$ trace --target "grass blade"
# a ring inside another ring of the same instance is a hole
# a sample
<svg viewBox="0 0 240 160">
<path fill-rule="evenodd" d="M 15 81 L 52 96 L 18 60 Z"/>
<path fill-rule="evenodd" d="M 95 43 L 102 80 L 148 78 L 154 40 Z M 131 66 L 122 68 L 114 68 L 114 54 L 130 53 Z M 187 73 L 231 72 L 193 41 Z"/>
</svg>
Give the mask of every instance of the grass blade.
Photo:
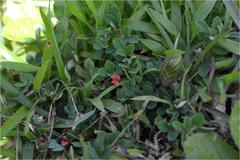
<svg viewBox="0 0 240 160">
<path fill-rule="evenodd" d="M 30 122 L 35 111 L 35 109 L 31 109 L 28 113 L 26 117 L 24 131 L 25 136 L 28 136 L 30 126 L 29 128 L 29 126 Z"/>
<path fill-rule="evenodd" d="M 109 1 L 102 1 L 101 4 L 101 6 L 100 6 L 98 14 L 99 14 L 99 22 L 100 24 L 98 25 L 102 26 L 104 21 L 105 13 L 105 12 L 108 8 L 109 4 Z"/>
<path fill-rule="evenodd" d="M 11 69 L 21 72 L 37 72 L 39 69 L 39 67 L 34 65 L 24 63 L 18 62 L 1 62 L 0 64 L 2 67 Z"/>
<path fill-rule="evenodd" d="M 169 100 L 167 100 L 153 96 L 140 96 L 136 97 L 130 99 L 132 100 L 141 101 L 151 101 L 164 103 L 169 105 L 173 105 L 172 104 Z"/>
<path fill-rule="evenodd" d="M 224 32 L 219 34 L 218 35 L 218 36 L 214 38 L 215 39 L 211 41 L 204 50 L 197 55 L 195 62 L 195 64 L 193 65 L 191 73 L 197 72 L 196 71 L 196 70 L 201 62 L 202 62 L 207 54 L 211 50 L 214 45 L 216 45 L 220 38 L 221 39 L 226 33 Z"/>
<path fill-rule="evenodd" d="M 96 28 L 98 28 L 100 26 L 99 23 L 99 18 L 97 10 L 95 6 L 94 1 L 90 1 L 88 0 L 86 1 L 85 1 L 88 7 L 92 13 L 95 19 L 96 24 Z"/>
<path fill-rule="evenodd" d="M 159 18 L 154 16 L 156 16 L 158 15 L 153 16 L 155 15 L 151 14 L 153 13 L 148 9 L 147 8 L 147 12 L 150 17 L 157 27 L 159 31 L 167 43 L 169 48 L 174 48 L 174 46 L 170 38 L 166 32 L 162 27 L 159 22 L 159 21 L 156 20 Z"/>
<path fill-rule="evenodd" d="M 82 11 L 82 10 L 78 4 L 77 2 L 79 1 L 66 1 L 67 6 L 70 12 L 75 16 L 81 21 L 88 26 L 91 31 L 92 31 L 94 30 L 92 26 L 89 24 L 87 19 Z"/>
<path fill-rule="evenodd" d="M 14 149 L 9 148 L 5 148 L 1 147 L 0 150 L 1 156 L 3 156 L 13 159 L 17 158 L 16 157 L 16 150 Z"/>
<path fill-rule="evenodd" d="M 43 66 L 48 60 L 49 62 L 46 74 L 47 80 L 50 76 L 51 72 L 52 59 L 53 53 L 52 55 L 53 51 L 52 44 L 49 42 L 48 41 L 45 45 L 43 52 L 41 63 L 41 66 Z"/>
<path fill-rule="evenodd" d="M 41 66 L 41 67 L 34 78 L 33 83 L 33 88 L 34 92 L 37 92 L 35 93 L 39 92 L 40 88 L 41 85 L 46 73 L 47 69 L 49 65 L 49 61 L 46 61 L 44 65 Z"/>
<path fill-rule="evenodd" d="M 29 108 L 33 107 L 32 106 L 32 103 L 30 99 L 23 94 L 14 86 L 2 75 L 1 74 L 0 83 L 1 88 L 2 88 L 6 91 L 14 95 L 15 97 L 16 95 L 15 100 L 17 101 L 23 105 Z"/>
<path fill-rule="evenodd" d="M 225 7 L 226 5 L 227 10 L 231 15 L 234 21 L 238 27 L 239 30 L 240 28 L 240 12 L 238 7 L 235 1 L 231 0 L 223 0 Z"/>
<path fill-rule="evenodd" d="M 8 136 L 8 133 L 11 131 L 24 119 L 28 112 L 28 109 L 26 107 L 22 106 L 22 107 L 18 109 L 16 113 L 13 115 L 1 126 L 0 131 L 1 135 L 0 136 L 3 137 Z"/>
<path fill-rule="evenodd" d="M 78 116 L 75 122 L 75 127 L 87 119 L 95 113 L 95 110 L 93 110 L 91 111 L 86 113 L 80 117 Z"/>
<path fill-rule="evenodd" d="M 64 72 L 64 64 L 62 59 L 61 54 L 59 50 L 55 35 L 53 29 L 52 25 L 49 19 L 40 8 L 40 13 L 43 21 L 45 25 L 47 34 L 46 34 L 50 40 L 51 43 L 53 48 L 54 56 L 56 63 L 59 75 L 61 79 L 65 81 L 67 80 L 66 76 Z"/>
<path fill-rule="evenodd" d="M 161 14 L 155 11 L 156 10 L 149 9 L 149 10 L 154 18 L 157 20 L 158 20 L 158 21 L 165 30 L 167 30 L 167 31 L 175 36 L 177 36 L 178 32 L 175 26 L 168 18 Z"/>
<path fill-rule="evenodd" d="M 181 82 L 180 94 L 180 98 L 182 99 L 185 99 L 186 98 L 185 93 L 185 80 L 188 73 L 189 72 L 192 65 L 191 65 L 185 70 L 182 81 Z"/>
<path fill-rule="evenodd" d="M 2 55 L 6 60 L 11 61 L 20 62 L 24 62 L 24 60 L 19 57 L 15 54 L 10 51 L 1 43 L 0 44 L 0 55 Z"/>
<path fill-rule="evenodd" d="M 15 88 L 5 77 L 1 74 L 0 80 L 1 84 L 0 82 L 1 89 L 2 88 L 6 91 L 11 93 L 15 95 L 19 95 L 21 93 L 18 91 L 19 90 Z"/>
</svg>

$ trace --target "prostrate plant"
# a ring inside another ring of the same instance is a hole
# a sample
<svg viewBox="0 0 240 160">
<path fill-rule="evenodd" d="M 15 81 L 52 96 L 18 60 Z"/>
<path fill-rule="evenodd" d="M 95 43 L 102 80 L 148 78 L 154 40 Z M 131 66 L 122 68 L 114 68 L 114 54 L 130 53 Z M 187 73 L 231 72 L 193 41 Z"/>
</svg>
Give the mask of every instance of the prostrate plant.
<svg viewBox="0 0 240 160">
<path fill-rule="evenodd" d="M 20 159 L 43 159 L 47 158 L 72 159 L 150 159 L 169 158 L 180 159 L 184 158 L 191 159 L 195 158 L 216 159 L 237 159 L 239 150 L 239 76 L 239 25 L 238 21 L 239 5 L 233 1 L 229 2 L 225 1 L 120 1 L 61 1 L 55 0 L 51 6 L 37 6 L 30 4 L 33 10 L 40 8 L 35 17 L 41 17 L 43 26 L 36 30 L 35 39 L 32 33 L 15 35 L 18 25 L 12 26 L 12 19 L 4 12 L 3 30 L 4 44 L 0 46 L 1 60 L 1 108 L 1 156 Z M 33 28 L 32 24 L 26 28 Z"/>
</svg>

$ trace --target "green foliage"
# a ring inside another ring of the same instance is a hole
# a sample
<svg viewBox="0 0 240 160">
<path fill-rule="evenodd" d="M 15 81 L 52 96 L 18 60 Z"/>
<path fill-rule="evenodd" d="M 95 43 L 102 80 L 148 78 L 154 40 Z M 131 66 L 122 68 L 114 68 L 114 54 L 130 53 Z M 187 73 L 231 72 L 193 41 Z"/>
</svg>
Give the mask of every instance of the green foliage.
<svg viewBox="0 0 240 160">
<path fill-rule="evenodd" d="M 223 1 L 165 1 L 161 0 L 149 1 L 108 1 L 104 0 L 96 1 L 61 1 L 57 0 L 46 2 L 29 0 L 25 3 L 19 1 L 3 2 L 1 13 L 2 17 L 0 27 L 4 33 L 0 35 L 0 65 L 1 75 L 0 79 L 1 93 L 0 97 L 1 109 L 1 152 L 1 158 L 22 159 L 153 159 L 180 159 L 207 158 L 211 159 L 232 158 L 238 158 L 236 154 L 238 144 L 238 104 L 233 106 L 239 96 L 239 42 L 238 3 Z"/>
<path fill-rule="evenodd" d="M 16 62 L 1 62 L 0 64 L 2 67 L 11 69 L 21 72 L 35 72 L 39 70 L 39 68 L 40 67 L 29 64 Z"/>
<path fill-rule="evenodd" d="M 10 131 L 12 131 L 12 129 L 14 129 L 25 117 L 28 111 L 29 110 L 25 107 L 23 106 L 17 110 L 16 113 L 3 124 L 0 129 L 1 135 L 1 137 L 3 137 L 7 136 Z"/>
<path fill-rule="evenodd" d="M 52 25 L 49 19 L 44 13 L 41 9 L 40 12 L 41 16 L 46 28 L 46 34 L 52 45 L 55 59 L 55 63 L 56 62 L 59 74 L 59 76 L 60 76 L 62 80 L 66 80 L 66 76 L 64 72 L 64 66 L 58 46 L 56 39 L 55 34 L 52 28 Z"/>
<path fill-rule="evenodd" d="M 188 159 L 196 159 L 200 158 L 209 159 L 224 159 L 228 158 L 232 159 L 236 159 L 238 156 L 237 152 L 228 144 L 225 141 L 215 134 L 199 133 L 196 134 L 191 136 L 185 141 L 183 145 L 187 160 Z"/>
<path fill-rule="evenodd" d="M 49 65 L 49 61 L 46 61 L 41 67 L 37 73 L 34 79 L 33 84 L 34 85 L 33 88 L 35 92 L 39 92 L 40 87 L 44 78 Z"/>
<path fill-rule="evenodd" d="M 230 120 L 229 124 L 230 123 L 231 134 L 232 134 L 235 144 L 239 147 L 237 148 L 240 148 L 240 143 L 239 139 L 240 131 L 239 125 L 240 121 L 239 118 L 240 110 L 240 106 L 239 102 L 235 104 L 231 114 Z"/>
</svg>

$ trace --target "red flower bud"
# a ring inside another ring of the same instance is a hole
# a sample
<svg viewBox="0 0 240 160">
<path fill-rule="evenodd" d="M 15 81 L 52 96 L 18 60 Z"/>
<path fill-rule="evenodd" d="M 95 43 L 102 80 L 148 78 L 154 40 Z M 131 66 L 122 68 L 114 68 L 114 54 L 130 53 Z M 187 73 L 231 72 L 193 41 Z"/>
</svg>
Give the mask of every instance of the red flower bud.
<svg viewBox="0 0 240 160">
<path fill-rule="evenodd" d="M 121 81 L 121 77 L 118 75 L 113 75 L 111 76 L 112 82 L 112 84 L 116 86 L 120 85 L 119 84 L 120 79 Z"/>
<path fill-rule="evenodd" d="M 65 136 L 64 135 L 61 139 L 61 146 L 64 147 L 68 145 L 69 145 L 70 141 L 69 138 L 68 138 Z"/>
</svg>

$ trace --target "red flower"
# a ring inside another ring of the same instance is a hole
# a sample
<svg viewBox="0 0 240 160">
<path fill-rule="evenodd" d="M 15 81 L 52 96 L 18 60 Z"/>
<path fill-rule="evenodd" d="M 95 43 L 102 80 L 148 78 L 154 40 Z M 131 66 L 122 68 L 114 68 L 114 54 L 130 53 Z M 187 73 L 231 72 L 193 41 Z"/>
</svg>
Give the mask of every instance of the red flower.
<svg viewBox="0 0 240 160">
<path fill-rule="evenodd" d="M 70 141 L 69 138 L 68 138 L 65 136 L 64 135 L 61 139 L 61 146 L 64 147 L 68 145 L 69 145 Z"/>
<path fill-rule="evenodd" d="M 112 82 L 112 84 L 116 86 L 120 85 L 119 84 L 120 79 L 121 81 L 121 77 L 118 75 L 113 75 L 111 76 Z"/>
</svg>

